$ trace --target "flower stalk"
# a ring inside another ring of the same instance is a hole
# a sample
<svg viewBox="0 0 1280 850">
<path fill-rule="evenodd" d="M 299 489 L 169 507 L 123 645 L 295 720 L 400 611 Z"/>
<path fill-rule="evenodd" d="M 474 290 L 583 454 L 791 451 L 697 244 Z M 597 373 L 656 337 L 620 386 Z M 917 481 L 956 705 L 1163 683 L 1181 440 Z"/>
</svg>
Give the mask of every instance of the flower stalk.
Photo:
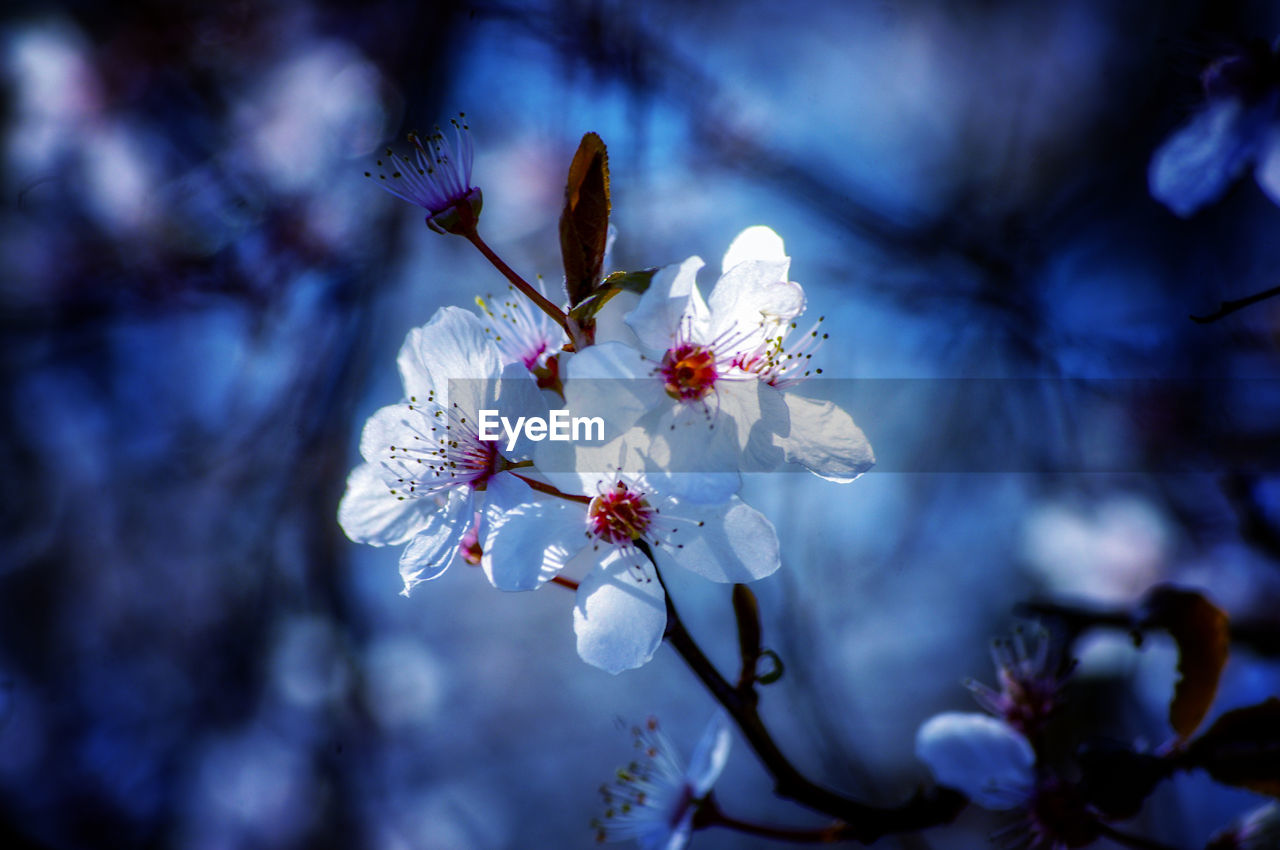
<svg viewBox="0 0 1280 850">
<path fill-rule="evenodd" d="M 469 206 L 459 204 L 457 209 L 461 219 L 457 233 L 467 239 L 514 286 L 565 330 L 566 335 L 577 343 L 577 338 L 564 312 L 525 280 L 497 255 L 479 234 L 476 224 L 476 217 Z"/>
</svg>

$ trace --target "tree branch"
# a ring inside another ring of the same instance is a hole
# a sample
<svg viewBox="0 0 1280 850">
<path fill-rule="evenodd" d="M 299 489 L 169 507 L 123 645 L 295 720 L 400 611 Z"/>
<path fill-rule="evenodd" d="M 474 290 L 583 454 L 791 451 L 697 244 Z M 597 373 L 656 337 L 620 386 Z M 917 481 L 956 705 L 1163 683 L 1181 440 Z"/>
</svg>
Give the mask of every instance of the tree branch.
<svg viewBox="0 0 1280 850">
<path fill-rule="evenodd" d="M 1202 316 L 1190 315 L 1192 321 L 1202 324 L 1212 323 L 1249 306 L 1280 294 L 1280 286 L 1272 288 L 1240 299 L 1221 301 L 1218 310 L 1213 313 Z"/>
<path fill-rule="evenodd" d="M 557 306 L 526 281 L 498 256 L 479 235 L 475 215 L 468 204 L 458 202 L 456 208 L 462 220 L 461 229 L 457 232 L 473 244 L 508 281 L 555 321 L 565 332 L 569 339 L 575 339 L 565 313 Z"/>
<path fill-rule="evenodd" d="M 728 682 L 711 663 L 683 624 L 648 544 L 642 540 L 636 544 L 648 557 L 664 590 L 667 616 L 666 640 L 734 720 L 748 743 L 774 779 L 774 791 L 780 796 L 846 822 L 841 839 L 871 843 L 886 835 L 917 831 L 951 822 L 967 804 L 966 798 L 957 792 L 940 787 L 918 792 L 901 806 L 880 808 L 840 795 L 809 780 L 784 755 L 759 716 L 755 687 L 740 691 Z"/>
<path fill-rule="evenodd" d="M 1045 601 L 1031 601 L 1015 606 L 1015 616 L 1048 619 L 1061 624 L 1067 634 L 1068 641 L 1073 641 L 1088 628 L 1106 628 L 1141 633 L 1138 619 L 1133 612 L 1122 608 L 1102 609 Z M 1280 624 L 1268 620 L 1255 619 L 1251 620 L 1232 620 L 1229 627 L 1232 645 L 1247 646 L 1259 655 L 1270 657 L 1280 656 Z"/>
</svg>

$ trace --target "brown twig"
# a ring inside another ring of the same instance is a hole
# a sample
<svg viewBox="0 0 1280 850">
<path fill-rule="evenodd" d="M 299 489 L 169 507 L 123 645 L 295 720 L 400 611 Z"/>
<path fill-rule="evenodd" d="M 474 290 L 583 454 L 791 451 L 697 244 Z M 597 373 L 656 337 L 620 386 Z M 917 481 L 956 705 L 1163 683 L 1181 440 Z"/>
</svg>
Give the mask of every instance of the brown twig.
<svg viewBox="0 0 1280 850">
<path fill-rule="evenodd" d="M 557 575 L 548 580 L 551 583 L 559 585 L 575 591 L 578 589 L 580 583 L 577 581 L 564 576 Z"/>
<path fill-rule="evenodd" d="M 562 499 L 587 504 L 591 503 L 591 497 L 577 494 L 565 493 L 551 484 L 533 479 L 515 472 L 509 473 L 522 481 L 533 490 Z"/>
<path fill-rule="evenodd" d="M 1189 315 L 1192 321 L 1202 324 L 1212 323 L 1240 310 L 1259 302 L 1280 295 L 1280 286 L 1272 288 L 1240 299 L 1222 301 L 1217 311 L 1203 316 Z"/>
<path fill-rule="evenodd" d="M 774 779 L 774 791 L 780 796 L 846 822 L 841 839 L 871 843 L 886 835 L 918 831 L 952 821 L 967 804 L 966 798 L 957 792 L 941 787 L 919 792 L 901 806 L 883 808 L 865 804 L 822 787 L 805 777 L 780 750 L 758 713 L 758 700 L 754 687 L 740 691 L 728 682 L 711 663 L 684 625 L 662 578 L 651 549 L 642 539 L 636 545 L 649 559 L 664 590 L 667 616 L 666 640 L 734 720 L 748 743 Z"/>
<path fill-rule="evenodd" d="M 474 245 L 507 280 L 560 325 L 570 339 L 575 339 L 565 312 L 538 291 L 517 273 L 496 254 L 479 235 L 475 215 L 468 204 L 460 202 L 455 206 L 462 220 L 460 231 L 456 231 Z"/>
</svg>

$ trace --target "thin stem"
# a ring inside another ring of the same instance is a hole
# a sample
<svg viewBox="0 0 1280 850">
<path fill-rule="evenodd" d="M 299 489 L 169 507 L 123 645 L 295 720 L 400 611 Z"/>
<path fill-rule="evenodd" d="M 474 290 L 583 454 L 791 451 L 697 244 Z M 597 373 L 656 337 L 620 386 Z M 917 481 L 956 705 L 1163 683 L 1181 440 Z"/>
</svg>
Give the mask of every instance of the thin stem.
<svg viewBox="0 0 1280 850">
<path fill-rule="evenodd" d="M 579 588 L 579 582 L 564 576 L 557 575 L 548 580 L 551 583 L 556 584 L 575 591 Z"/>
<path fill-rule="evenodd" d="M 465 223 L 460 233 L 478 249 L 512 284 L 559 324 L 564 330 L 568 338 L 573 339 L 573 335 L 564 312 L 521 277 L 494 252 L 480 236 L 473 220 Z"/>
<path fill-rule="evenodd" d="M 512 472 L 510 474 L 524 482 L 533 490 L 556 497 L 588 505 L 592 500 L 589 496 L 564 493 L 557 488 L 550 484 L 532 479 L 518 473 Z"/>
<path fill-rule="evenodd" d="M 1273 288 L 1247 296 L 1241 299 L 1222 301 L 1218 310 L 1213 313 L 1202 316 L 1190 315 L 1191 320 L 1203 324 L 1211 323 L 1251 305 L 1275 296 L 1280 295 L 1280 285 Z"/>
<path fill-rule="evenodd" d="M 808 829 L 777 827 L 740 820 L 724 813 L 716 803 L 714 796 L 709 796 L 697 813 L 695 824 L 698 829 L 719 826 L 747 834 L 798 844 L 826 844 L 835 843 L 846 839 L 847 824 L 840 822 L 818 829 Z"/>
<path fill-rule="evenodd" d="M 804 776 L 784 755 L 759 716 L 755 688 L 737 690 L 718 672 L 684 626 L 662 578 L 651 549 L 643 539 L 636 544 L 648 557 L 664 590 L 667 616 L 666 641 L 678 652 L 695 675 L 734 719 L 744 737 L 774 779 L 777 795 L 847 822 L 847 838 L 869 843 L 887 834 L 916 831 L 950 822 L 967 805 L 964 796 L 943 787 L 918 793 L 900 807 L 878 808 L 843 796 L 816 784 Z"/>
</svg>

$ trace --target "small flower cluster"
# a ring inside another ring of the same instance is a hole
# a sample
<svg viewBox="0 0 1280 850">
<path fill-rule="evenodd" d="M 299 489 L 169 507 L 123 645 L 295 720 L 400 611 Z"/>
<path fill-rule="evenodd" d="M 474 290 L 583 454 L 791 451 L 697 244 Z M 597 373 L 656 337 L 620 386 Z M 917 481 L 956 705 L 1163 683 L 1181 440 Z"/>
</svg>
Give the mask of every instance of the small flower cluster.
<svg viewBox="0 0 1280 850">
<path fill-rule="evenodd" d="M 508 297 L 480 299 L 480 314 L 449 306 L 408 334 L 398 358 L 405 397 L 371 416 L 360 439 L 363 462 L 350 475 L 338 518 L 350 539 L 374 546 L 404 546 L 399 562 L 405 590 L 438 576 L 455 560 L 480 565 L 495 588 L 513 591 L 534 590 L 552 580 L 578 589 L 573 618 L 579 654 L 589 663 L 614 673 L 646 664 L 663 640 L 667 613 L 659 567 L 671 563 L 720 583 L 748 582 L 768 576 L 780 566 L 779 542 L 770 520 L 738 498 L 742 472 L 766 471 L 794 462 L 831 481 L 850 482 L 874 463 L 870 446 L 847 412 L 794 392 L 803 379 L 820 372 L 811 359 L 824 338 L 819 326 L 797 330 L 806 303 L 802 288 L 787 278 L 789 263 L 781 238 L 766 227 L 752 227 L 731 244 L 709 296 L 704 299 L 694 278 L 704 263 L 696 257 L 657 272 L 630 311 L 616 298 L 599 310 L 592 335 L 578 334 L 570 310 L 518 278 Z M 481 192 L 471 185 L 472 145 L 463 125 L 455 124 L 457 140 L 415 139 L 416 155 L 406 159 L 389 153 L 380 180 L 389 191 L 426 209 L 432 230 L 461 234 L 476 244 L 510 279 L 514 275 L 480 240 L 475 228 Z M 606 423 L 607 439 L 593 445 L 530 440 L 492 441 L 481 428 L 482 411 L 501 411 L 504 417 L 544 415 L 553 408 Z"/>
<path fill-rule="evenodd" d="M 1036 634 L 1030 644 L 1019 630 L 1011 641 L 995 641 L 993 651 L 1000 691 L 972 682 L 965 683 L 988 714 L 949 712 L 932 717 L 917 731 L 916 755 L 927 764 L 940 784 L 962 791 L 975 803 L 991 811 L 1018 811 L 1017 819 L 997 835 L 1009 845 L 1043 850 L 1061 850 L 1088 845 L 1098 838 L 1098 818 L 1076 787 L 1057 778 L 1042 762 L 1039 751 L 1044 728 L 1061 702 L 1061 688 L 1072 665 L 1054 664 L 1047 634 Z"/>
</svg>

